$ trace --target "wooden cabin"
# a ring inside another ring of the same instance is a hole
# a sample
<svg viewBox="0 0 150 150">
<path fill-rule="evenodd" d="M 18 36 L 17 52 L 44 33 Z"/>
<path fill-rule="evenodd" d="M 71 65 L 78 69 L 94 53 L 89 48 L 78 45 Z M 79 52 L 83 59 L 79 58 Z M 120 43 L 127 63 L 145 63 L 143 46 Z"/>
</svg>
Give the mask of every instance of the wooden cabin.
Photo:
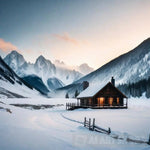
<svg viewBox="0 0 150 150">
<path fill-rule="evenodd" d="M 115 80 L 112 76 L 111 82 L 108 82 L 107 84 L 99 86 L 98 84 L 97 87 L 92 86 L 87 88 L 87 89 L 80 93 L 80 94 L 77 98 L 77 104 L 74 104 L 74 109 L 77 108 L 105 108 L 103 109 L 110 108 L 127 108 L 128 106 L 127 96 L 124 95 L 120 90 L 115 87 Z"/>
</svg>

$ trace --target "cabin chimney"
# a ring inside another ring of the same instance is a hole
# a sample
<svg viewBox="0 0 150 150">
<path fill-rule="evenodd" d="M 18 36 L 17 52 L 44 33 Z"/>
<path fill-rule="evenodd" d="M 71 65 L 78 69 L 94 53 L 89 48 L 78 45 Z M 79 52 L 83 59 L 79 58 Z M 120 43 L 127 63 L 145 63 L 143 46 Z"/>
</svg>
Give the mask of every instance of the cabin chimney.
<svg viewBox="0 0 150 150">
<path fill-rule="evenodd" d="M 82 86 L 83 86 L 83 90 L 84 90 L 89 86 L 89 82 L 87 81 L 83 81 Z"/>
<path fill-rule="evenodd" d="M 115 80 L 112 76 L 111 81 L 112 85 L 115 86 Z"/>
</svg>

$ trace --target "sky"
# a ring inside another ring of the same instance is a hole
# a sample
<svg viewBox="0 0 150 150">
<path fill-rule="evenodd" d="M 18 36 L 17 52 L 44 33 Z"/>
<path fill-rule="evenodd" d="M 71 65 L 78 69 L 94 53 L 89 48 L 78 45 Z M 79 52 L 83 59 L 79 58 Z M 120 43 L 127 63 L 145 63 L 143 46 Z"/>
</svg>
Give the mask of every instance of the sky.
<svg viewBox="0 0 150 150">
<path fill-rule="evenodd" d="M 52 61 L 57 60 L 63 61 L 70 66 L 75 66 L 84 63 L 88 63 L 92 68 L 96 69 L 118 56 L 131 50 L 146 39 L 150 37 L 150 0 L 78 0 L 0 0 L 0 53 L 2 58 L 12 50 L 16 50 L 22 54 L 27 61 L 34 62 L 39 55 L 42 55 L 46 58 Z"/>
</svg>

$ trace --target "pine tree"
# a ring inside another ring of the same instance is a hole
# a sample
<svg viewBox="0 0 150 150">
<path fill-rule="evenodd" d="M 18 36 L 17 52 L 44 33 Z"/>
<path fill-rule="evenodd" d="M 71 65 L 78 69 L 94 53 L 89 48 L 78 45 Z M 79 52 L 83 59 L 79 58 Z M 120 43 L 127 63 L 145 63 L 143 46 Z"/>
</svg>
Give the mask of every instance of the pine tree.
<svg viewBox="0 0 150 150">
<path fill-rule="evenodd" d="M 65 98 L 69 98 L 69 94 L 67 92 Z"/>
<path fill-rule="evenodd" d="M 78 90 L 77 89 L 75 92 L 75 99 L 79 94 Z"/>
</svg>

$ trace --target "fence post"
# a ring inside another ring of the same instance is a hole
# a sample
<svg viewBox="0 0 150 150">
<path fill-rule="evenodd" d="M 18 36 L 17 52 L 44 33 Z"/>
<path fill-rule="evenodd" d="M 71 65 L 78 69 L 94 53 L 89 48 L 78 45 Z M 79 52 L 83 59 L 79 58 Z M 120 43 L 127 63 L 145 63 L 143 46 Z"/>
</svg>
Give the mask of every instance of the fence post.
<svg viewBox="0 0 150 150">
<path fill-rule="evenodd" d="M 95 118 L 93 118 L 93 124 L 92 129 L 94 132 L 95 124 Z"/>
<path fill-rule="evenodd" d="M 86 116 L 84 119 L 84 127 L 86 127 Z"/>
<path fill-rule="evenodd" d="M 91 118 L 89 118 L 89 131 L 91 128 Z"/>
<path fill-rule="evenodd" d="M 108 134 L 112 133 L 111 132 L 110 126 L 108 129 Z"/>
</svg>

